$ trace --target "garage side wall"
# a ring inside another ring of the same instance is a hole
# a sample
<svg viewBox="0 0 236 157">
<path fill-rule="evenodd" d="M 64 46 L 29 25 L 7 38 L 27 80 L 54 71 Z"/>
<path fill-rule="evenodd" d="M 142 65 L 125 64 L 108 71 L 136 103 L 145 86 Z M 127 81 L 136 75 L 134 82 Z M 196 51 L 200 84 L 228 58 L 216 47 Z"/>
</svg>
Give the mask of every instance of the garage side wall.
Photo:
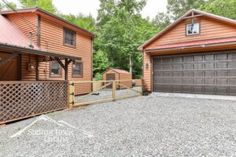
<svg viewBox="0 0 236 157">
<path fill-rule="evenodd" d="M 145 90 L 150 92 L 151 90 L 152 92 L 152 67 L 153 69 L 152 64 L 152 60 L 151 56 L 147 54 L 144 51 L 143 53 L 143 80 L 144 88 Z"/>
</svg>

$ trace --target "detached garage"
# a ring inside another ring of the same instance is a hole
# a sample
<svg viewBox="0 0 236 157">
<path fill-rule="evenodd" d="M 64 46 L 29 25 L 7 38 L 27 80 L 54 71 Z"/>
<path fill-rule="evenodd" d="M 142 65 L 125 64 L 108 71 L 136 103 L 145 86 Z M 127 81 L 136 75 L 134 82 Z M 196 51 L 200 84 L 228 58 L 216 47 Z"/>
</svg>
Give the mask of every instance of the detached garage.
<svg viewBox="0 0 236 157">
<path fill-rule="evenodd" d="M 175 22 L 138 48 L 143 51 L 144 63 L 144 82 L 146 90 L 157 92 L 192 93 L 206 94 L 225 95 L 236 95 L 236 21 L 228 18 L 218 16 L 197 10 L 190 10 Z"/>
</svg>

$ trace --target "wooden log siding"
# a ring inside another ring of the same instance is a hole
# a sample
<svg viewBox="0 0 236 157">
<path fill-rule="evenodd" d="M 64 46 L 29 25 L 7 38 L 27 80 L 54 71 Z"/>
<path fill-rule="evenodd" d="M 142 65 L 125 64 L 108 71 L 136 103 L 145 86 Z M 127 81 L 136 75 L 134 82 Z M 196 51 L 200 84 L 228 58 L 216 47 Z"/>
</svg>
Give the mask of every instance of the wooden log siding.
<svg viewBox="0 0 236 157">
<path fill-rule="evenodd" d="M 11 14 L 7 15 L 7 18 L 19 28 L 30 40 L 31 35 L 30 34 L 31 31 L 33 34 L 32 39 L 34 43 L 37 43 L 37 22 L 36 18 L 37 20 L 37 15 L 35 14 L 22 13 L 20 14 Z M 30 46 L 30 43 L 29 44 Z"/>
<path fill-rule="evenodd" d="M 202 40 L 218 38 L 224 38 L 236 36 L 235 26 L 230 25 L 225 23 L 214 20 L 208 19 L 210 18 L 200 17 L 195 21 L 200 23 L 200 33 L 199 35 L 189 36 L 184 35 L 186 34 L 185 30 L 186 24 L 191 23 L 191 19 L 184 21 L 175 26 L 175 27 L 163 35 L 158 39 L 156 40 L 147 47 L 148 49 L 153 48 L 158 45 L 160 46 L 161 45 L 178 43 L 192 41 Z"/>
<path fill-rule="evenodd" d="M 66 81 L 41 81 L 37 82 L 33 81 L 34 82 L 26 81 L 9 81 L 5 82 L 0 80 L 0 106 L 1 110 L 0 119 L 0 124 L 29 117 L 45 113 L 63 109 L 67 108 L 68 102 L 68 90 L 67 92 L 68 84 Z"/>
</svg>

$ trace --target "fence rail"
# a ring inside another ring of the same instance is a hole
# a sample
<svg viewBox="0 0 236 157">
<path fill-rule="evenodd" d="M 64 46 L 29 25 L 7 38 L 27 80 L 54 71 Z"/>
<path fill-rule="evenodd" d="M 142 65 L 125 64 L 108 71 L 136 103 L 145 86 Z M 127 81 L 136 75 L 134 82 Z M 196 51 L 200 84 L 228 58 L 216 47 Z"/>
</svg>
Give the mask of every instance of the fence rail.
<svg viewBox="0 0 236 157">
<path fill-rule="evenodd" d="M 134 97 L 142 95 L 142 80 L 112 80 L 110 81 L 76 81 L 70 82 L 70 108 L 85 105 L 96 103 L 111 101 L 121 99 Z M 89 87 L 89 89 L 85 90 L 84 87 Z M 77 94 L 79 90 L 81 94 Z M 87 93 L 85 92 L 83 91 L 87 91 Z"/>
<path fill-rule="evenodd" d="M 9 122 L 22 119 L 49 112 L 60 110 L 67 108 L 68 102 L 68 82 L 64 81 L 0 81 L 0 124 Z"/>
</svg>

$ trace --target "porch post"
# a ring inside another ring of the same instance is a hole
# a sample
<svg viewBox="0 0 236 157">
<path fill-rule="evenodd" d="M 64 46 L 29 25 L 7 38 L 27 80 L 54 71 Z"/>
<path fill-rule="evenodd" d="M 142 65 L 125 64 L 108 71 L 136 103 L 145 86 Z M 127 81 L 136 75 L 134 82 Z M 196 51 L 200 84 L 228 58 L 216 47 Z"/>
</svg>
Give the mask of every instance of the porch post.
<svg viewBox="0 0 236 157">
<path fill-rule="evenodd" d="M 37 54 L 36 59 L 36 68 L 35 66 L 36 74 L 36 81 L 39 81 L 39 56 Z"/>
<path fill-rule="evenodd" d="M 22 55 L 20 54 L 18 54 L 17 59 L 17 79 L 18 81 L 22 80 Z"/>
<path fill-rule="evenodd" d="M 65 70 L 64 68 L 65 72 L 65 79 L 67 82 L 68 78 L 68 59 L 66 57 L 65 62 Z"/>
</svg>

